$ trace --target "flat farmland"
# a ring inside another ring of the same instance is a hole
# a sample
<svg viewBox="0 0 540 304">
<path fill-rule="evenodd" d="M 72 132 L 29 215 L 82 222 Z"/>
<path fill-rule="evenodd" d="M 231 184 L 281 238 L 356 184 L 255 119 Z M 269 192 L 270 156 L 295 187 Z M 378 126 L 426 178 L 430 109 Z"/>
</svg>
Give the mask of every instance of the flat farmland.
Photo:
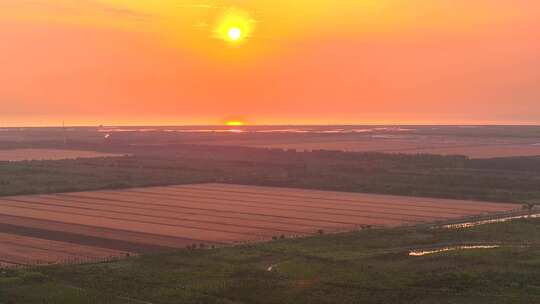
<svg viewBox="0 0 540 304">
<path fill-rule="evenodd" d="M 65 263 L 91 261 L 105 260 L 123 257 L 134 253 L 120 251 L 97 247 L 74 244 L 70 243 L 30 237 L 4 233 L 0 233 L 0 262 L 5 263 L 4 267 L 20 265 L 41 265 Z"/>
<path fill-rule="evenodd" d="M 0 198 L 0 267 L 19 265 L 60 263 L 64 261 L 94 261 L 130 255 L 179 249 L 194 246 L 202 247 L 230 245 L 248 242 L 266 241 L 282 237 L 295 237 L 355 230 L 367 226 L 390 227 L 442 221 L 476 215 L 509 211 L 519 209 L 521 205 L 483 202 L 338 192 L 221 184 L 193 184 L 189 185 L 156 187 L 9 197 Z"/>
<path fill-rule="evenodd" d="M 68 159 L 87 158 L 110 157 L 118 157 L 124 155 L 118 154 L 106 153 L 90 151 L 74 150 L 50 149 L 10 149 L 6 150 L 0 150 L 0 161 L 19 161 L 42 160 L 57 160 Z"/>
<path fill-rule="evenodd" d="M 482 159 L 502 157 L 540 156 L 540 138 L 483 137 L 443 136 L 427 136 L 408 134 L 397 134 L 368 136 L 360 134 L 336 134 L 315 135 L 303 134 L 296 138 L 274 136 L 270 138 L 251 138 L 221 139 L 202 143 L 216 145 L 243 146 L 262 148 L 292 149 L 299 151 L 308 151 L 325 150 L 355 152 L 370 152 L 416 154 L 464 155 L 476 159 Z"/>
<path fill-rule="evenodd" d="M 353 141 L 349 142 L 343 141 L 329 142 L 307 143 L 251 145 L 255 147 L 270 148 L 293 149 L 300 151 L 327 150 L 333 150 L 353 152 L 370 152 L 393 153 L 418 154 L 462 155 L 477 159 L 482 159 L 503 157 L 540 156 L 540 145 L 536 143 L 512 144 L 505 143 L 501 144 L 495 144 L 491 143 L 487 144 L 482 143 L 478 144 L 472 144 L 468 143 L 462 144 L 442 144 L 416 143 L 411 141 L 383 140 L 377 141 Z"/>
</svg>

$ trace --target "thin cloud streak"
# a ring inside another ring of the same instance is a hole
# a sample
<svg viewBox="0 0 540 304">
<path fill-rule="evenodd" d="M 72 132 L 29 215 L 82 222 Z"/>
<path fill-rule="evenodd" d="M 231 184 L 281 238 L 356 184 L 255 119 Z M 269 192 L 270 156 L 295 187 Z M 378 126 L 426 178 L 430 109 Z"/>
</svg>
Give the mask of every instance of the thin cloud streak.
<svg viewBox="0 0 540 304">
<path fill-rule="evenodd" d="M 127 18 L 125 17 L 141 20 L 147 19 L 153 17 L 150 14 L 133 10 L 123 7 L 111 5 L 98 0 L 57 0 L 53 1 L 47 0 L 2 0 L 0 3 L 0 8 L 9 9 L 16 9 L 22 11 L 32 11 L 42 13 L 56 13 L 74 16 L 93 16 L 97 13 L 109 17 L 118 17 Z"/>
</svg>

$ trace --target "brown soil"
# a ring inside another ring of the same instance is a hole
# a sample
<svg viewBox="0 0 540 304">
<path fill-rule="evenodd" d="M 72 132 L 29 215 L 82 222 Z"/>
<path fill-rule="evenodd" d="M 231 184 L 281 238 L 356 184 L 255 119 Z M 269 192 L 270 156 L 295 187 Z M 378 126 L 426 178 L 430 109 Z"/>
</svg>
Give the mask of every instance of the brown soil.
<svg viewBox="0 0 540 304">
<path fill-rule="evenodd" d="M 389 226 L 431 222 L 487 213 L 508 211 L 518 209 L 521 205 L 483 202 L 367 194 L 219 184 L 190 185 L 43 195 L 7 197 L 0 199 L 0 263 L 18 264 L 55 263 L 59 261 L 88 260 L 125 255 L 123 249 L 138 253 L 184 247 L 196 244 L 216 245 L 269 240 L 276 236 L 297 236 L 317 234 L 320 229 L 326 232 L 351 231 L 364 225 Z"/>
<path fill-rule="evenodd" d="M 67 159 L 88 158 L 111 157 L 118 157 L 123 155 L 88 151 L 69 150 L 49 149 L 16 149 L 12 150 L 0 150 L 0 161 L 15 161 L 38 160 L 56 160 Z"/>
</svg>

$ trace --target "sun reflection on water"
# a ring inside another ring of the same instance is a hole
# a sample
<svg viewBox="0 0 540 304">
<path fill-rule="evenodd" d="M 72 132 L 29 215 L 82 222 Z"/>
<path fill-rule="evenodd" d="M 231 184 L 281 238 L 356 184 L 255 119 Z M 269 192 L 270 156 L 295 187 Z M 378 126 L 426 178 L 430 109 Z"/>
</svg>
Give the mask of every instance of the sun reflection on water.
<svg viewBox="0 0 540 304">
<path fill-rule="evenodd" d="M 530 215 L 524 215 L 508 217 L 501 218 L 488 220 L 483 220 L 479 221 L 462 223 L 456 224 L 450 224 L 441 226 L 441 228 L 450 229 L 458 229 L 474 227 L 476 226 L 497 223 L 501 223 L 519 219 L 532 218 L 540 218 L 540 214 L 534 214 Z"/>
<path fill-rule="evenodd" d="M 461 246 L 447 247 L 436 249 L 429 250 L 425 250 L 419 251 L 421 250 L 411 251 L 409 252 L 409 256 L 415 256 L 415 257 L 446 252 L 460 250 L 486 249 L 493 249 L 501 247 L 500 245 L 469 245 L 467 246 Z"/>
</svg>

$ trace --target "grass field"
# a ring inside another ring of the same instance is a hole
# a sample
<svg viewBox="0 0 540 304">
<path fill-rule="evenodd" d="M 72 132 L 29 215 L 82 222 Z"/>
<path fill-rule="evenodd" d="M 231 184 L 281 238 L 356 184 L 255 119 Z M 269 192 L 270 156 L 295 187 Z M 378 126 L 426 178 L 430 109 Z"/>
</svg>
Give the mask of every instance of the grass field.
<svg viewBox="0 0 540 304">
<path fill-rule="evenodd" d="M 510 222 L 457 230 L 420 228 L 369 229 L 351 233 L 335 234 L 208 250 L 181 250 L 176 252 L 135 257 L 115 262 L 73 266 L 58 266 L 3 271 L 0 275 L 0 303 L 105 303 L 314 303 L 538 303 L 540 299 L 540 220 L 519 220 Z M 462 250 L 417 257 L 409 256 L 410 250 L 441 246 L 495 244 L 501 247 L 492 249 Z"/>
<path fill-rule="evenodd" d="M 12 149 L 10 150 L 0 150 L 0 161 L 20 161 L 43 160 L 57 160 L 68 159 L 89 158 L 110 157 L 114 157 L 125 156 L 121 154 L 104 153 L 100 152 L 76 150 L 47 149 Z"/>
<path fill-rule="evenodd" d="M 356 230 L 367 227 L 391 227 L 447 220 L 488 213 L 506 212 L 521 208 L 521 205 L 366 194 L 220 184 L 196 184 L 189 185 L 41 195 L 5 197 L 0 199 L 0 243 L 5 245 L 0 251 L 0 261 L 16 265 L 31 265 L 61 263 L 77 257 L 83 260 L 124 256 L 130 253 L 144 253 L 153 246 L 155 252 L 178 248 L 225 245 Z"/>
</svg>

